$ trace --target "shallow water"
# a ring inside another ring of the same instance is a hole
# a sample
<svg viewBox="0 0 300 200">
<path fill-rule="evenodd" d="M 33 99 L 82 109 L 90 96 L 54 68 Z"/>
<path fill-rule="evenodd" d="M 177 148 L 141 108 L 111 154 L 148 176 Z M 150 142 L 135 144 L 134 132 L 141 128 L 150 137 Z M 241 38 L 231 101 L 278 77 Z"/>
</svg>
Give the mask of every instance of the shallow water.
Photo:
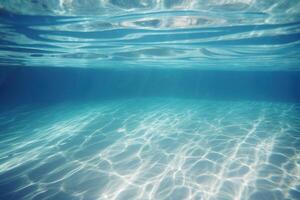
<svg viewBox="0 0 300 200">
<path fill-rule="evenodd" d="M 0 0 L 0 200 L 50 200 L 185 200 L 300 200 L 300 45 L 300 1 L 269 0 L 64 0 L 38 1 Z"/>
<path fill-rule="evenodd" d="M 1 126 L 5 134 L 1 139 L 0 146 L 4 149 L 0 154 L 2 164 L 0 184 L 3 198 L 18 198 L 39 199 L 46 197 L 53 199 L 208 199 L 293 199 L 299 198 L 300 160 L 300 125 L 299 106 L 291 103 L 222 102 L 158 98 L 111 101 L 87 104 L 63 104 L 45 108 L 20 107 L 1 114 Z"/>
</svg>

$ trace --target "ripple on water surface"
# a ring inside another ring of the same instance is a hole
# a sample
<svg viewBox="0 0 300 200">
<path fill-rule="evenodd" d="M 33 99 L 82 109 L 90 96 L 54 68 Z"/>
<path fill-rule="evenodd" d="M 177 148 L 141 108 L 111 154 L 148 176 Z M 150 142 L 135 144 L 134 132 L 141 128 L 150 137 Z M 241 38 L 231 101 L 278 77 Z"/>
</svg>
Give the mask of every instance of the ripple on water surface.
<svg viewBox="0 0 300 200">
<path fill-rule="evenodd" d="M 67 0 L 37 1 L 1 0 L 0 5 L 0 32 L 2 36 L 0 42 L 0 65 L 7 65 L 66 67 L 100 67 L 115 68 L 140 67 L 215 69 L 238 70 L 299 70 L 300 6 L 300 1 L 272 0 L 123 0 Z"/>
</svg>

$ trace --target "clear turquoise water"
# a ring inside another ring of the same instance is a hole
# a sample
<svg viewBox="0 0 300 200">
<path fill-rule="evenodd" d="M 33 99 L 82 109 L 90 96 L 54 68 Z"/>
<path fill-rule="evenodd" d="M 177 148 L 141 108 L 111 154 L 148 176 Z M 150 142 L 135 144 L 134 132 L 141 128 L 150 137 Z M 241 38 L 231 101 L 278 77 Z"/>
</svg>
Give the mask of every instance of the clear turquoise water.
<svg viewBox="0 0 300 200">
<path fill-rule="evenodd" d="M 300 49 L 300 1 L 244 0 L 70 0 L 38 1 L 0 0 L 0 200 L 30 199 L 77 200 L 177 200 L 181 199 L 200 200 L 295 200 L 300 199 Z"/>
<path fill-rule="evenodd" d="M 28 1 L 24 2 L 17 0 L 0 0 L 1 14 L 1 64 L 28 66 L 103 68 L 183 68 L 225 70 L 299 70 L 299 47 L 300 5 L 299 1 L 269 0 L 258 1 L 254 0 L 129 0 L 78 0 Z"/>
</svg>

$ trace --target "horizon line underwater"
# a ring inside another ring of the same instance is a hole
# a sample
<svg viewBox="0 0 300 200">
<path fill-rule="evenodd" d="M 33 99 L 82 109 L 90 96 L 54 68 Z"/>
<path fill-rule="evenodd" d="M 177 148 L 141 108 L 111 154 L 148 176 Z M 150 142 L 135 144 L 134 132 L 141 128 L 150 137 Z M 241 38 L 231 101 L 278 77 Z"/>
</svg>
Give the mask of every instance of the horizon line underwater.
<svg viewBox="0 0 300 200">
<path fill-rule="evenodd" d="M 280 0 L 52 0 L 0 0 L 0 200 L 300 200 L 300 0 L 290 1 Z"/>
</svg>

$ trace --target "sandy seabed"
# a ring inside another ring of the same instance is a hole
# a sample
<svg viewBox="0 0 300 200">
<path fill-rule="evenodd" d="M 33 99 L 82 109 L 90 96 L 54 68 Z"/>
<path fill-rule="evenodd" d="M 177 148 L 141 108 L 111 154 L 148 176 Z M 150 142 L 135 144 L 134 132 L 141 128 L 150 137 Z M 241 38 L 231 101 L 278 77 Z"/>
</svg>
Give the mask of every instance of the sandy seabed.
<svg viewBox="0 0 300 200">
<path fill-rule="evenodd" d="M 284 199 L 295 200 L 300 198 L 300 105 L 290 103 L 210 101 L 204 101 L 188 99 L 156 98 L 142 98 L 88 103 L 67 103 L 50 106 L 22 106 L 0 114 L 1 133 L 0 138 L 0 199 L 97 199 L 102 200 L 127 199 L 164 199 L 177 200 L 181 199 L 214 200 L 263 200 Z"/>
</svg>

